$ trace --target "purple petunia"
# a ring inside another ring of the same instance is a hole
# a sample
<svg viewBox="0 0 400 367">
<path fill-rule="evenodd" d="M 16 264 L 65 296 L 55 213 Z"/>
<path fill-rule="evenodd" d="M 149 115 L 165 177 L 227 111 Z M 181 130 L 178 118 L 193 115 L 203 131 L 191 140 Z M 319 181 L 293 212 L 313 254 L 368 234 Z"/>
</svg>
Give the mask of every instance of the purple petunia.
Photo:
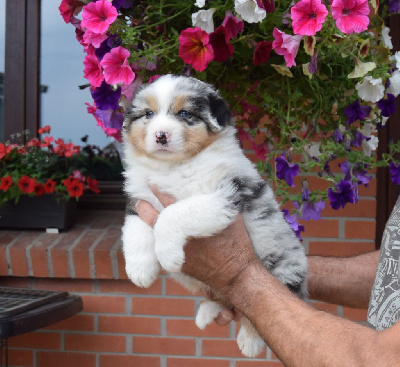
<svg viewBox="0 0 400 367">
<path fill-rule="evenodd" d="M 350 124 L 358 120 L 362 120 L 366 118 L 370 115 L 371 110 L 371 106 L 364 106 L 360 105 L 360 102 L 358 98 L 357 100 L 352 103 L 346 107 L 344 112 L 348 119 L 347 118 L 346 124 Z"/>
<path fill-rule="evenodd" d="M 105 128 L 114 128 L 119 130 L 122 128 L 123 120 L 124 117 L 122 112 L 118 112 L 113 110 L 107 109 L 109 110 L 101 110 L 97 109 L 95 113 L 96 116 L 102 121 Z"/>
<path fill-rule="evenodd" d="M 377 102 L 377 104 L 381 111 L 381 115 L 387 117 L 388 117 L 394 113 L 396 108 L 395 99 L 396 99 L 394 95 L 389 93 L 388 93 L 386 99 L 382 99 Z"/>
<path fill-rule="evenodd" d="M 391 174 L 391 179 L 392 183 L 397 184 L 395 185 L 400 185 L 400 164 L 396 164 L 393 162 L 392 161 L 389 165 L 389 169 Z"/>
<path fill-rule="evenodd" d="M 290 163 L 285 159 L 285 155 L 283 154 L 282 153 L 281 158 L 277 158 L 275 159 L 276 163 L 276 174 L 279 180 L 280 179 L 284 179 L 289 186 L 295 186 L 293 182 L 294 182 L 293 178 L 297 176 L 299 172 L 299 167 L 298 165 L 294 163 Z"/>
<path fill-rule="evenodd" d="M 315 220 L 319 220 L 321 217 L 321 213 L 322 211 L 325 207 L 325 202 L 321 201 L 313 203 L 309 202 L 308 201 L 303 203 L 301 207 L 301 218 L 304 220 L 308 220 L 312 219 Z"/>
<path fill-rule="evenodd" d="M 298 219 L 297 215 L 290 215 L 288 210 L 286 209 L 282 209 L 282 211 L 286 220 L 289 224 L 292 229 L 296 235 L 296 237 L 302 240 L 301 233 L 302 232 L 304 232 L 304 227 L 305 226 L 298 224 Z"/>
<path fill-rule="evenodd" d="M 332 135 L 336 142 L 339 143 L 343 142 L 344 137 L 340 129 L 338 127 L 333 134 L 334 135 Z"/>
<path fill-rule="evenodd" d="M 351 145 L 357 147 L 361 147 L 362 143 L 362 142 L 364 139 L 367 140 L 367 141 L 371 139 L 365 136 L 358 130 L 357 130 L 353 132 L 353 140 L 350 141 Z"/>
<path fill-rule="evenodd" d="M 361 163 L 357 163 L 354 165 L 352 165 L 347 161 L 344 162 L 339 165 L 340 166 L 342 171 L 345 175 L 344 180 L 346 181 L 350 181 L 352 177 L 351 175 L 357 179 L 357 184 L 362 184 L 366 186 L 367 186 L 369 182 L 372 178 L 372 176 L 367 176 L 366 174 L 367 172 L 365 168 L 367 168 L 365 164 Z"/>
<path fill-rule="evenodd" d="M 390 13 L 393 13 L 400 12 L 400 0 L 389 0 L 388 5 L 388 9 Z"/>
<path fill-rule="evenodd" d="M 122 45 L 122 42 L 120 38 L 116 35 L 112 35 L 109 37 L 101 43 L 99 48 L 95 49 L 95 53 L 96 55 L 100 60 L 101 61 L 105 54 L 109 53 L 111 49 Z"/>
<path fill-rule="evenodd" d="M 98 109 L 105 110 L 111 109 L 112 110 L 117 110 L 121 107 L 118 104 L 121 93 L 121 87 L 119 87 L 115 90 L 104 81 L 103 81 L 100 87 L 96 88 L 96 89 L 91 91 L 92 96 L 95 102 Z"/>
<path fill-rule="evenodd" d="M 328 192 L 328 196 L 330 200 L 330 206 L 337 211 L 340 207 L 344 208 L 347 203 L 355 203 L 356 199 L 353 186 L 351 182 L 343 180 L 341 180 L 339 184 L 336 185 L 335 190 L 329 188 Z"/>
</svg>

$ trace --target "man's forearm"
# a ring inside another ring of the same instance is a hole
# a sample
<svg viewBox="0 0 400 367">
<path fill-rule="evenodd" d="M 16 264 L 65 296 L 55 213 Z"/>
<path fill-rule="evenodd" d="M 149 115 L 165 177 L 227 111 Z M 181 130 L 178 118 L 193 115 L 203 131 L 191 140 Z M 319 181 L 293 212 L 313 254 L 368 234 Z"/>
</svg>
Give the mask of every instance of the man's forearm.
<svg viewBox="0 0 400 367">
<path fill-rule="evenodd" d="M 347 258 L 343 258 L 312 256 L 308 256 L 309 270 L 309 279 L 308 286 L 311 299 L 314 299 L 356 308 L 367 308 L 372 287 L 374 282 L 379 256 L 379 251 L 369 253 Z"/>
<path fill-rule="evenodd" d="M 299 299 L 289 291 L 260 264 L 248 266 L 248 271 L 243 272 L 230 291 L 229 296 L 234 306 L 249 318 L 267 343 L 287 367 L 318 367 L 327 366 L 331 367 L 356 366 L 364 367 L 373 366 L 393 366 L 397 357 L 395 353 L 383 355 L 381 343 L 386 334 L 377 332 L 369 328 L 315 309 Z"/>
</svg>

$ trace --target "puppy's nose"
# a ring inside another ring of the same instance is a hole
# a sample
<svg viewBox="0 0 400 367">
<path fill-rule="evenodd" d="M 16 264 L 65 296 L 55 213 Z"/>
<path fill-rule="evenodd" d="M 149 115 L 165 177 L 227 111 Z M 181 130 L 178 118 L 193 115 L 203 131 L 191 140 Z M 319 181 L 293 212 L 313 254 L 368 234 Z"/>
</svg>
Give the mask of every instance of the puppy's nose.
<svg viewBox="0 0 400 367">
<path fill-rule="evenodd" d="M 158 131 L 160 132 L 156 132 L 155 137 L 156 135 L 156 143 L 163 145 L 165 145 L 167 144 L 170 137 L 170 133 L 168 132 L 162 131 Z"/>
</svg>

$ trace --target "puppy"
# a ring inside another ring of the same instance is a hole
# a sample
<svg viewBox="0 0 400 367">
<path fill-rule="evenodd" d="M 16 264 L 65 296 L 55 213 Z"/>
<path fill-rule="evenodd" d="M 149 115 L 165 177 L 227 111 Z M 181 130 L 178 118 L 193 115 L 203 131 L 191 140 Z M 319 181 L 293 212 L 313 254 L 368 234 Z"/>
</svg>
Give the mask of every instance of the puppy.
<svg viewBox="0 0 400 367">
<path fill-rule="evenodd" d="M 184 247 L 188 237 L 207 237 L 222 231 L 233 222 L 237 214 L 241 214 L 257 255 L 274 276 L 301 298 L 306 298 L 307 261 L 302 246 L 285 220 L 270 188 L 243 153 L 236 138 L 230 111 L 226 103 L 212 86 L 191 77 L 165 75 L 138 91 L 125 117 L 123 129 L 125 176 L 124 189 L 128 198 L 128 209 L 123 228 L 122 240 L 127 274 L 134 284 L 140 287 L 148 287 L 157 279 L 160 269 L 164 269 L 189 290 L 195 291 L 208 289 L 204 284 L 181 273 L 181 268 L 185 258 Z M 237 339 L 238 345 L 245 356 L 254 357 L 261 353 L 264 343 L 250 322 L 243 317 Z M 161 213 L 153 229 L 141 220 L 133 210 L 137 199 L 147 200 Z M 206 301 L 201 304 L 196 319 L 196 323 L 202 330 L 215 319 L 223 305 L 212 301 Z M 164 208 L 150 190 L 148 185 L 154 185 L 161 191 L 177 199 L 176 203 Z"/>
</svg>

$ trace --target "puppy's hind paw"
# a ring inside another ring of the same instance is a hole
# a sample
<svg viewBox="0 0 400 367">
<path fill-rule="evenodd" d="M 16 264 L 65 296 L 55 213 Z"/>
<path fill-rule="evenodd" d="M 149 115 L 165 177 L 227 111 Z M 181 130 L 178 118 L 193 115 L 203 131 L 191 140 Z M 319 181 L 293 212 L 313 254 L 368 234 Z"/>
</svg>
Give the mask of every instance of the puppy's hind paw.
<svg viewBox="0 0 400 367">
<path fill-rule="evenodd" d="M 205 301 L 200 304 L 200 305 L 199 309 L 197 313 L 195 322 L 198 327 L 203 330 L 211 323 L 212 323 L 219 313 L 223 308 L 222 306 L 215 302 L 211 301 Z"/>
<path fill-rule="evenodd" d="M 240 332 L 243 329 L 240 329 L 237 338 L 237 343 L 243 355 L 250 358 L 254 358 L 258 356 L 262 351 L 265 345 L 265 343 L 260 337 L 256 337 L 250 336 L 248 334 Z"/>
<path fill-rule="evenodd" d="M 137 286 L 142 288 L 146 288 L 150 287 L 157 278 L 160 270 L 160 265 L 156 262 L 147 262 L 139 263 L 136 258 L 136 261 L 131 261 L 126 260 L 126 272 L 130 280 Z"/>
</svg>

